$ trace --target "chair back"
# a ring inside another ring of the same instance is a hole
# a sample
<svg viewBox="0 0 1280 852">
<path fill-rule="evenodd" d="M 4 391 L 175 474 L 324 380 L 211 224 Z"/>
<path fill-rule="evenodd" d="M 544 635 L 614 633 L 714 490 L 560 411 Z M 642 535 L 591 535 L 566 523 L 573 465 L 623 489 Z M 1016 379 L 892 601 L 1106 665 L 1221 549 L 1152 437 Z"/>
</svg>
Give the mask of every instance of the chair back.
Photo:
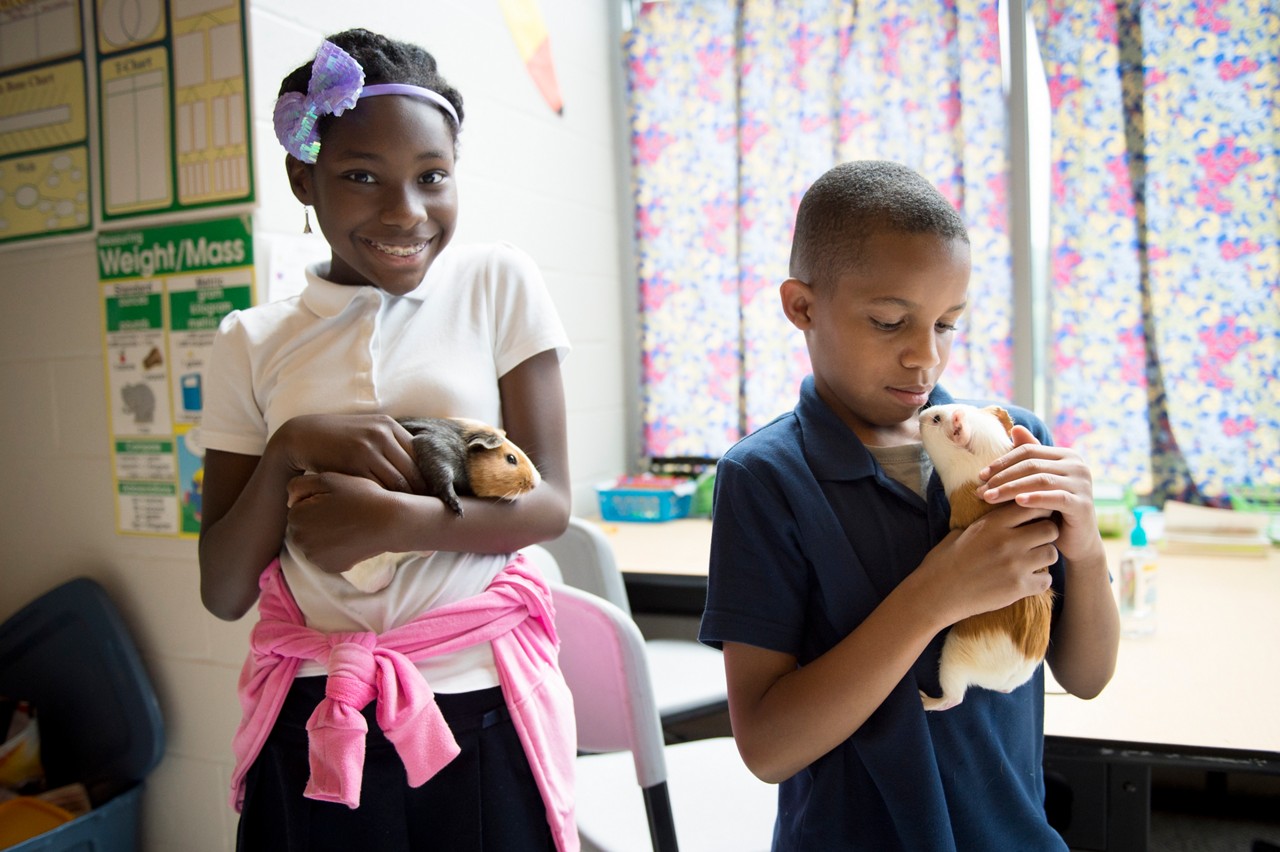
<svg viewBox="0 0 1280 852">
<path fill-rule="evenodd" d="M 569 585 L 554 585 L 552 591 L 561 646 L 558 660 L 574 699 L 579 749 L 589 752 L 631 751 L 634 760 L 637 782 L 644 789 L 667 781 L 663 734 L 650 679 L 643 637 L 631 617 L 608 601 Z"/>
<path fill-rule="evenodd" d="M 536 566 L 548 584 L 563 583 L 564 580 L 557 561 L 542 545 L 531 545 L 520 549 L 528 561 Z"/>
<path fill-rule="evenodd" d="M 626 614 L 632 614 L 625 586 L 610 543 L 602 531 L 590 521 L 575 516 L 570 518 L 566 532 L 553 541 L 543 543 L 542 547 L 554 557 L 566 585 L 585 590 L 611 603 Z"/>
</svg>

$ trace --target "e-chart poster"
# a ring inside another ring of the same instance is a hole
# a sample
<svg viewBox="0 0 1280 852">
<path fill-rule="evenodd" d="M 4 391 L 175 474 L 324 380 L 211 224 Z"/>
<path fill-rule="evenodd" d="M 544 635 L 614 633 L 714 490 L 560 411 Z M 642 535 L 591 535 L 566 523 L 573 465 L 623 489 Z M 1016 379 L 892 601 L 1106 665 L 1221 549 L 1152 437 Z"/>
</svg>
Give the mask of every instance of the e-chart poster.
<svg viewBox="0 0 1280 852">
<path fill-rule="evenodd" d="M 92 229 L 92 209 L 88 146 L 88 101 L 80 0 L 28 0 L 24 2 L 0 3 L 0 232 L 0 242 L 82 232 Z"/>
<path fill-rule="evenodd" d="M 110 219 L 253 201 L 248 81 L 243 0 L 95 0 L 95 10 L 104 219 Z"/>
<path fill-rule="evenodd" d="M 202 498 L 203 450 L 197 439 L 203 403 L 203 381 L 217 325 L 231 311 L 252 305 L 254 272 L 250 219 L 246 216 L 99 234 L 97 252 L 104 324 L 105 365 L 118 527 L 119 532 L 190 537 L 198 534 Z"/>
</svg>

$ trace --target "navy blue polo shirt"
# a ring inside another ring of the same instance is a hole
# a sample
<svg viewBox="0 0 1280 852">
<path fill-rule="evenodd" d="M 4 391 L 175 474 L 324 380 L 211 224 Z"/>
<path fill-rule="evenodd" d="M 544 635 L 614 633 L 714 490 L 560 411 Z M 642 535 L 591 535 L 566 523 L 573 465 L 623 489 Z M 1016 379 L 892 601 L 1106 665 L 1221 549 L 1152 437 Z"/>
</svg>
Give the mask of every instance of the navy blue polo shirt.
<svg viewBox="0 0 1280 852">
<path fill-rule="evenodd" d="M 715 647 L 728 640 L 791 654 L 804 666 L 824 653 L 859 625 L 948 532 L 949 505 L 935 472 L 923 499 L 885 474 L 853 432 L 818 398 L 811 376 L 804 381 L 797 407 L 736 444 L 718 465 L 707 603 L 699 638 Z M 1043 666 L 1028 683 L 1006 695 L 972 687 L 958 707 L 935 713 L 924 712 L 918 690 L 940 695 L 936 669 L 944 634 L 940 634 L 883 703 L 847 741 L 780 785 L 774 850 L 859 850 L 921 852 L 942 850 L 1066 850 L 1043 811 Z M 1008 405 L 1011 416 L 1049 444 L 1047 429 L 1032 413 Z M 930 405 L 954 401 L 940 387 L 931 396 Z M 1061 562 L 1052 571 L 1061 601 Z"/>
</svg>

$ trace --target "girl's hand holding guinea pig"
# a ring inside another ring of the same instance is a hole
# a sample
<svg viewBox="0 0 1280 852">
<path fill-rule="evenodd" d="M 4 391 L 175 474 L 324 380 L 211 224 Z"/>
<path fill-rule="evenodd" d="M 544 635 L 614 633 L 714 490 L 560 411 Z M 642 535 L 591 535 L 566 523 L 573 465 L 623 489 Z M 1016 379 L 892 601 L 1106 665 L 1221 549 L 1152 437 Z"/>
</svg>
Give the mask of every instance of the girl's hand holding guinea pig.
<svg viewBox="0 0 1280 852">
<path fill-rule="evenodd" d="M 1055 545 L 1068 561 L 1105 558 L 1094 511 L 1091 475 L 1088 467 L 1080 456 L 1069 448 L 1042 445 L 1028 429 L 1016 425 L 1012 432 L 1015 448 L 994 462 L 981 474 L 987 485 L 980 495 L 989 503 L 1013 501 L 1019 505 L 1053 511 L 1061 532 Z"/>
<path fill-rule="evenodd" d="M 377 482 L 363 476 L 332 472 L 295 476 L 288 484 L 288 513 L 286 536 L 313 565 L 328 573 L 341 573 L 359 562 L 394 548 L 395 534 L 404 504 L 405 494 L 390 491 Z"/>
<path fill-rule="evenodd" d="M 272 438 L 289 467 L 297 473 L 341 473 L 368 479 L 388 490 L 409 493 L 421 493 L 426 486 L 413 455 L 411 434 L 393 418 L 385 415 L 366 415 L 327 414 L 294 416 L 280 427 Z"/>
</svg>

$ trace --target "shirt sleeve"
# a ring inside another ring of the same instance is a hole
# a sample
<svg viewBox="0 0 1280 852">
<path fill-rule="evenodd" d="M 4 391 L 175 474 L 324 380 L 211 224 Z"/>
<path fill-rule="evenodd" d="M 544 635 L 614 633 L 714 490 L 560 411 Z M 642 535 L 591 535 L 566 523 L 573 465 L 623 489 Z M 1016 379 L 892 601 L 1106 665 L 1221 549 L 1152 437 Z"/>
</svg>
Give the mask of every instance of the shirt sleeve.
<svg viewBox="0 0 1280 852">
<path fill-rule="evenodd" d="M 718 465 L 709 573 L 707 603 L 700 630 L 700 640 L 716 648 L 726 641 L 748 644 L 801 657 L 803 630 L 811 573 L 790 508 L 775 490 L 761 481 L 745 466 L 727 458 Z"/>
<path fill-rule="evenodd" d="M 254 395 L 253 370 L 251 364 L 250 342 L 239 311 L 233 311 L 222 320 L 212 346 L 210 362 L 204 378 L 204 403 L 200 428 L 200 440 L 203 448 L 259 456 L 265 451 L 267 437 L 266 421 Z"/>
<path fill-rule="evenodd" d="M 510 244 L 500 242 L 497 246 L 490 273 L 495 292 L 493 297 L 495 329 L 495 363 L 499 378 L 532 356 L 548 350 L 556 350 L 558 360 L 563 361 L 570 349 L 568 337 L 539 268 L 527 253 Z"/>
</svg>

